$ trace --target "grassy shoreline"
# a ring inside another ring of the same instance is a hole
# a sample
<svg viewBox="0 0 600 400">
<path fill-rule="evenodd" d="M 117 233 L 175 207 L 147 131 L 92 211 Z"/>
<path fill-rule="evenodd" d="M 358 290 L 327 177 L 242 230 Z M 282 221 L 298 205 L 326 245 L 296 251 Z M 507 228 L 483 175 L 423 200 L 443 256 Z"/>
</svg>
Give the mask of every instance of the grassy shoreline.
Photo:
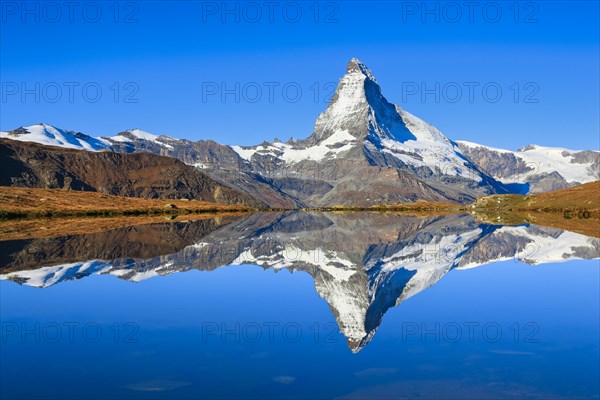
<svg viewBox="0 0 600 400">
<path fill-rule="evenodd" d="M 420 216 L 431 216 L 461 213 L 470 213 L 485 223 L 508 224 L 531 223 L 584 232 L 596 237 L 600 236 L 600 181 L 597 181 L 563 190 L 526 196 L 516 195 L 495 195 L 483 197 L 471 204 L 459 204 L 446 202 L 432 203 L 420 201 L 413 203 L 392 203 L 366 207 L 344 206 L 305 208 L 297 209 L 306 212 L 369 212 L 410 214 Z M 244 213 L 260 211 L 290 211 L 286 209 L 260 209 L 238 204 L 231 205 L 210 203 L 205 201 L 181 199 L 152 199 L 132 198 L 108 195 L 100 193 L 52 189 L 40 189 L 9 187 L 0 187 L 0 220 L 9 220 L 51 218 L 116 218 L 197 215 L 219 215 L 223 213 Z"/>
<path fill-rule="evenodd" d="M 95 192 L 91 192 L 51 189 L 4 187 L 0 186 L 0 219 L 42 218 L 55 217 L 102 217 L 158 215 L 203 214 L 212 214 L 226 212 L 245 212 L 254 211 L 254 208 L 240 204 L 218 204 L 197 200 L 175 199 L 149 199 L 114 196 Z"/>
</svg>

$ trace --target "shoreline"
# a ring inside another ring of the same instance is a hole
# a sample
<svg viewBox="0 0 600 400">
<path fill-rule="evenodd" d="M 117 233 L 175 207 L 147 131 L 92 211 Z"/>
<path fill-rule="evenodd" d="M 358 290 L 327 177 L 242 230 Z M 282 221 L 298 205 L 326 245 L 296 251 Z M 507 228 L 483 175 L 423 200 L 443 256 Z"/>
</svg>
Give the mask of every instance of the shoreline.
<svg viewBox="0 0 600 400">
<path fill-rule="evenodd" d="M 194 218 L 217 217 L 232 213 L 240 215 L 256 212 L 325 212 L 342 213 L 363 212 L 390 213 L 420 216 L 439 216 L 464 213 L 472 215 L 481 222 L 498 225 L 534 224 L 581 232 L 594 237 L 600 237 L 600 180 L 562 190 L 530 195 L 493 195 L 480 198 L 471 204 L 415 202 L 411 203 L 392 203 L 363 207 L 339 205 L 328 207 L 307 207 L 294 209 L 278 208 L 256 208 L 240 204 L 217 204 L 199 200 L 177 199 L 148 199 L 114 196 L 100 193 L 57 189 L 27 188 L 0 186 L 0 222 L 3 226 L 10 221 L 19 221 L 85 219 L 141 219 L 156 218 L 164 220 L 173 220 L 179 217 Z"/>
</svg>

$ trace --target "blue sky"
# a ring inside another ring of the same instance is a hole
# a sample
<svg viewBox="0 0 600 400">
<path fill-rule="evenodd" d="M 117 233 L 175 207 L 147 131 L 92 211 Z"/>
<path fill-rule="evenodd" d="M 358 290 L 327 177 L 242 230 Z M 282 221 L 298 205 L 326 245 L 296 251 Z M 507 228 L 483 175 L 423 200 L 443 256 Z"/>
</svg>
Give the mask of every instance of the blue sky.
<svg viewBox="0 0 600 400">
<path fill-rule="evenodd" d="M 111 135 L 131 127 L 187 139 L 213 139 L 226 144 L 255 144 L 265 140 L 307 137 L 316 118 L 326 106 L 327 99 L 350 57 L 360 58 L 374 73 L 388 99 L 438 127 L 450 138 L 474 141 L 493 146 L 514 149 L 532 143 L 576 149 L 599 149 L 599 85 L 599 6 L 597 1 L 483 2 L 469 10 L 468 2 L 356 1 L 340 2 L 157 2 L 85 2 L 70 10 L 62 1 L 50 6 L 43 2 L 26 3 L 3 1 L 1 10 L 0 61 L 2 88 L 0 129 L 5 130 L 40 122 L 95 135 Z"/>
</svg>

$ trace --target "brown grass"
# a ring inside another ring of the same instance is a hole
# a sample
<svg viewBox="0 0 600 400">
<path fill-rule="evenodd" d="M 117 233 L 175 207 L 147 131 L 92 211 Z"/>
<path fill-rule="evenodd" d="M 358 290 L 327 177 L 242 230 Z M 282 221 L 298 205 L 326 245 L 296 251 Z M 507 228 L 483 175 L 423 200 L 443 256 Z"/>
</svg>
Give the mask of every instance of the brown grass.
<svg viewBox="0 0 600 400">
<path fill-rule="evenodd" d="M 176 218 L 193 219 L 210 218 L 223 213 L 243 213 L 253 209 L 242 205 L 225 205 L 193 200 L 162 200 L 119 197 L 92 192 L 68 191 L 56 189 L 39 189 L 0 187 L 0 217 L 17 217 L 40 218 L 55 216 L 71 218 L 32 219 L 0 223 L 0 240 L 23 238 L 59 236 L 69 234 L 88 233 L 126 226 L 164 221 L 179 214 L 187 214 Z M 452 203 L 431 203 L 423 202 L 379 205 L 367 208 L 340 207 L 305 209 L 311 211 L 351 212 L 356 211 L 389 212 L 425 216 L 470 212 L 483 222 L 498 224 L 515 224 L 530 223 L 572 231 L 595 237 L 600 237 L 600 181 L 586 184 L 558 191 L 526 196 L 514 195 L 495 195 L 481 198 L 471 205 L 460 205 Z M 172 204 L 176 208 L 165 208 Z M 90 219 L 90 216 L 104 217 Z"/>
<path fill-rule="evenodd" d="M 525 196 L 517 195 L 496 195 L 484 197 L 477 200 L 472 207 L 479 209 L 502 209 L 523 211 L 554 212 L 566 213 L 570 212 L 583 211 L 593 214 L 597 217 L 600 212 L 600 180 L 588 183 L 561 190 Z"/>
<path fill-rule="evenodd" d="M 529 223 L 562 229 L 584 234 L 588 236 L 600 237 L 600 180 L 566 189 L 527 196 L 513 195 L 499 195 L 489 196 L 479 199 L 467 209 L 475 213 L 478 219 L 485 222 L 512 224 Z"/>
<path fill-rule="evenodd" d="M 443 215 L 468 212 L 477 217 L 480 221 L 495 224 L 519 224 L 528 223 L 557 228 L 584 234 L 588 236 L 600 237 L 600 180 L 566 189 L 527 196 L 515 195 L 495 195 L 483 197 L 470 205 L 464 205 L 446 202 L 429 203 L 425 202 L 384 204 L 361 209 L 341 206 L 322 211 L 365 211 L 390 212 L 420 216 Z"/>
<path fill-rule="evenodd" d="M 133 215 L 195 213 L 241 211 L 253 210 L 249 207 L 242 205 L 227 205 L 195 200 L 148 199 L 115 196 L 94 192 L 75 191 L 67 190 L 8 187 L 0 186 L 0 217 L 8 218 L 15 217 L 71 216 L 98 215 Z"/>
</svg>

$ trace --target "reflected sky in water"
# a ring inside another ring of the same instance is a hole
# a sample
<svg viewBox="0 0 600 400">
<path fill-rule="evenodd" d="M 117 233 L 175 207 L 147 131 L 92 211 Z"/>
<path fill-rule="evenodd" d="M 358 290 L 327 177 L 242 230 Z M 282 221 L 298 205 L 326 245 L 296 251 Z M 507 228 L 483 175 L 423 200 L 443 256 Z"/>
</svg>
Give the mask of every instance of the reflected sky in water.
<svg viewBox="0 0 600 400">
<path fill-rule="evenodd" d="M 420 218 L 409 216 L 357 213 L 259 213 L 248 216 L 142 225 L 91 234 L 0 242 L 1 265 L 0 304 L 2 324 L 1 397 L 92 398 L 234 398 L 239 397 L 272 398 L 599 398 L 599 296 L 598 239 L 556 229 L 534 226 L 501 226 L 481 224 L 468 215 Z"/>
</svg>

